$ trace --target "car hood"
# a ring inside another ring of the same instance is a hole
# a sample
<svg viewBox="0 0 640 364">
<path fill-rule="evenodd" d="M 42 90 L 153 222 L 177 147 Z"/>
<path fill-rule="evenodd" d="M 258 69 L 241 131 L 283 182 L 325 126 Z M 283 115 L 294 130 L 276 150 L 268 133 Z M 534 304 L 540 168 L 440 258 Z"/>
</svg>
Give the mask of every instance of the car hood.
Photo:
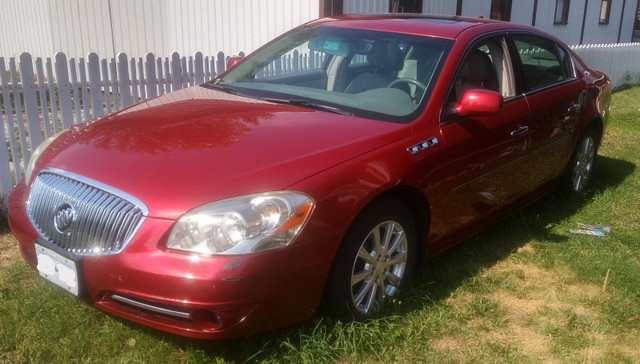
<svg viewBox="0 0 640 364">
<path fill-rule="evenodd" d="M 346 116 L 241 97 L 197 86 L 155 98 L 93 121 L 75 126 L 55 140 L 42 155 L 37 168 L 53 167 L 75 173 L 108 185 L 134 196 L 146 204 L 152 217 L 174 219 L 193 207 L 209 202 L 241 195 L 282 189 L 337 164 L 404 137 L 410 134 L 410 126 Z"/>
</svg>

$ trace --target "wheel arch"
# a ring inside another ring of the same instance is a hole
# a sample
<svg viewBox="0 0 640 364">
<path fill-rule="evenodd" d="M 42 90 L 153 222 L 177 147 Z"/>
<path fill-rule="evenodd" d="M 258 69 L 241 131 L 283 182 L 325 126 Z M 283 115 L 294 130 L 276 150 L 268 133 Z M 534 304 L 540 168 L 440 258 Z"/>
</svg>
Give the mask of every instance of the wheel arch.
<svg viewBox="0 0 640 364">
<path fill-rule="evenodd" d="M 583 133 L 592 128 L 597 132 L 597 136 L 598 140 L 596 142 L 596 148 L 599 148 L 600 145 L 603 137 L 604 129 L 604 123 L 602 117 L 598 115 L 598 116 L 593 117 L 587 124 L 585 129 Z"/>
<path fill-rule="evenodd" d="M 596 141 L 598 146 L 599 146 L 604 134 L 605 126 L 605 121 L 603 117 L 602 110 L 600 112 L 598 106 L 591 102 L 587 102 L 583 111 L 581 117 L 584 121 L 580 123 L 579 129 L 577 135 L 575 142 L 577 142 L 579 138 L 591 128 L 593 128 L 597 133 L 598 140 Z"/>
<path fill-rule="evenodd" d="M 401 290 L 406 288 L 414 268 L 424 260 L 426 256 L 425 242 L 428 231 L 429 206 L 426 198 L 417 188 L 405 185 L 392 187 L 378 194 L 366 203 L 358 212 L 350 223 L 336 252 L 323 292 L 322 299 L 320 303 L 334 315 L 339 318 L 349 320 L 354 319 L 358 320 L 367 319 L 358 316 L 355 312 L 349 310 L 350 304 L 345 299 L 346 291 L 335 284 L 341 282 L 345 274 L 345 267 L 351 268 L 344 259 L 348 260 L 354 256 L 352 241 L 361 241 L 352 237 L 361 235 L 363 231 L 368 229 L 367 221 L 381 213 L 388 214 L 386 218 L 407 213 L 400 221 L 407 221 L 412 224 L 411 229 L 415 235 L 414 247 L 415 251 L 411 263 L 407 263 L 407 274 L 403 281 Z"/>
</svg>

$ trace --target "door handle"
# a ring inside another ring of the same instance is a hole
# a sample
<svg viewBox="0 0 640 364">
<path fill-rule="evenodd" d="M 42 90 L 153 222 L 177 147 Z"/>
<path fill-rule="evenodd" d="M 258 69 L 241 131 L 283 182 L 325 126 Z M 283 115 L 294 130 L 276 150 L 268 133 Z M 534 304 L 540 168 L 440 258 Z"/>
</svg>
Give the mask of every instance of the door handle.
<svg viewBox="0 0 640 364">
<path fill-rule="evenodd" d="M 522 126 L 518 129 L 513 131 L 511 131 L 510 135 L 512 136 L 516 136 L 524 134 L 527 132 L 528 132 L 528 126 Z"/>
<path fill-rule="evenodd" d="M 571 106 L 568 108 L 568 112 L 578 112 L 580 110 L 581 106 L 580 104 L 576 104 L 572 102 Z"/>
</svg>

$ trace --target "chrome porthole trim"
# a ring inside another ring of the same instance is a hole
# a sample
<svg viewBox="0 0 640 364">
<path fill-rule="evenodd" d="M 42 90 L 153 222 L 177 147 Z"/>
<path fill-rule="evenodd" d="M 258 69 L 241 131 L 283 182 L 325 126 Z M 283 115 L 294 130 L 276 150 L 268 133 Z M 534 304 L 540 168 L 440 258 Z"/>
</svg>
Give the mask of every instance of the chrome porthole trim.
<svg viewBox="0 0 640 364">
<path fill-rule="evenodd" d="M 412 154 L 417 154 L 421 151 L 427 150 L 430 147 L 434 147 L 439 145 L 439 141 L 437 137 L 433 137 L 428 139 L 417 144 L 411 146 L 407 148 L 407 151 Z"/>
</svg>

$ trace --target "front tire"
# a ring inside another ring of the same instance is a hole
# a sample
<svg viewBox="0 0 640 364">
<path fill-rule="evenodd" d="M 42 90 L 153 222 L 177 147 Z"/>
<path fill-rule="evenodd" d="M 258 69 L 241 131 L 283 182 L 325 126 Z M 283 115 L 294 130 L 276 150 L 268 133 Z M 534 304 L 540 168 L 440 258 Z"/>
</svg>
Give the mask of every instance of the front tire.
<svg viewBox="0 0 640 364">
<path fill-rule="evenodd" d="M 377 317 L 391 297 L 397 296 L 407 285 L 415 262 L 416 251 L 415 230 L 411 217 L 406 206 L 395 200 L 386 200 L 373 206 L 359 216 L 348 232 L 337 254 L 328 284 L 329 307 L 335 316 L 341 319 L 362 321 Z"/>
</svg>

